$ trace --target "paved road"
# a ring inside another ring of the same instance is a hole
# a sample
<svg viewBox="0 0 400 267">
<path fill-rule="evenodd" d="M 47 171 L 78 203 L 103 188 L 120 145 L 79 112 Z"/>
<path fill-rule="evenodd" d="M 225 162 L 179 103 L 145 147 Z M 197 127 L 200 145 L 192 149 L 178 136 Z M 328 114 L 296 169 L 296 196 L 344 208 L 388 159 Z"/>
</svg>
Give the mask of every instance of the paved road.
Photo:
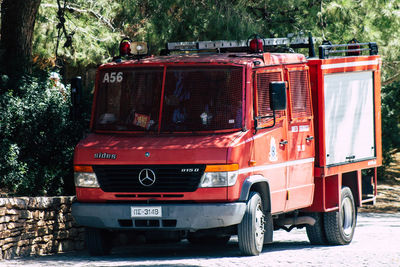
<svg viewBox="0 0 400 267">
<path fill-rule="evenodd" d="M 238 250 L 237 239 L 233 237 L 225 248 L 195 248 L 191 246 L 186 241 L 174 244 L 165 244 L 134 246 L 114 248 L 110 256 L 102 257 L 91 257 L 85 252 L 66 253 L 61 255 L 47 256 L 6 261 L 0 261 L 0 266 L 110 266 L 126 267 L 131 266 L 222 266 L 249 266 L 253 267 L 260 266 L 325 266 L 400 266 L 400 213 L 392 214 L 359 213 L 358 222 L 353 241 L 349 246 L 310 246 L 304 229 L 297 230 L 287 233 L 281 230 L 274 232 L 274 244 L 265 246 L 261 255 L 254 257 L 241 257 Z"/>
</svg>

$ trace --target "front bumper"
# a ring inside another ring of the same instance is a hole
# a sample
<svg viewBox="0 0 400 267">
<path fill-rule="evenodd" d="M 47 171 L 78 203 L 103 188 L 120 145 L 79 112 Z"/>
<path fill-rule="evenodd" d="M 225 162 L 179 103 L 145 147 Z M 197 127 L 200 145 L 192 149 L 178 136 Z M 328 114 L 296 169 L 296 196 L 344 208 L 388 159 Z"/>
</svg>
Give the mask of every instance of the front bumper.
<svg viewBox="0 0 400 267">
<path fill-rule="evenodd" d="M 78 224 L 87 227 L 114 229 L 138 229 L 189 230 L 194 231 L 202 229 L 209 229 L 234 225 L 240 223 L 244 215 L 246 207 L 246 203 L 242 202 L 236 202 L 234 203 L 213 203 L 191 204 L 153 204 L 150 206 L 160 206 L 162 209 L 162 217 L 144 218 L 132 218 L 131 213 L 131 207 L 146 207 L 146 204 L 126 204 L 82 203 L 74 203 L 72 206 L 72 214 Z"/>
</svg>

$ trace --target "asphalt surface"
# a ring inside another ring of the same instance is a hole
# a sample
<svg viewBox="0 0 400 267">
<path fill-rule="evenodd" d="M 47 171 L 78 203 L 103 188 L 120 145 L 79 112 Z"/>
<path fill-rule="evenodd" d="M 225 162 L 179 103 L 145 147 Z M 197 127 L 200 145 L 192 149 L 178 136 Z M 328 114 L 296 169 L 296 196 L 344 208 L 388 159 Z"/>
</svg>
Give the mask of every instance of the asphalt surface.
<svg viewBox="0 0 400 267">
<path fill-rule="evenodd" d="M 274 232 L 274 243 L 270 245 L 265 245 L 263 251 L 259 256 L 249 257 L 240 256 L 236 237 L 232 237 L 228 244 L 224 247 L 193 247 L 186 241 L 170 244 L 150 244 L 131 246 L 117 247 L 113 249 L 111 255 L 102 257 L 90 257 L 86 251 L 76 252 L 47 256 L 16 259 L 0 261 L 0 266 L 116 266 L 120 267 L 135 266 L 239 266 L 341 266 L 400 266 L 400 213 L 390 214 L 366 213 L 359 213 L 356 231 L 352 243 L 345 246 L 313 246 L 309 243 L 304 229 L 296 229 L 288 233 L 281 230 Z"/>
</svg>

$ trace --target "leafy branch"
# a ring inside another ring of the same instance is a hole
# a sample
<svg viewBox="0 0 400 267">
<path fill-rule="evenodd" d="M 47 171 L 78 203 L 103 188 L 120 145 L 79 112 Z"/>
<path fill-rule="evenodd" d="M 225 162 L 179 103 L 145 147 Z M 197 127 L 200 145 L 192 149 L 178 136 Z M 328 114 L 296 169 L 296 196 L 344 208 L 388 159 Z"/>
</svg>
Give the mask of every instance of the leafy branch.
<svg viewBox="0 0 400 267">
<path fill-rule="evenodd" d="M 71 5 L 65 5 L 65 10 L 71 13 L 75 13 L 74 12 L 82 14 L 89 14 L 100 21 L 101 22 L 106 26 L 113 32 L 115 31 L 115 27 L 112 25 L 111 21 L 107 19 L 103 16 L 97 12 L 93 10 L 89 9 L 84 9 L 79 7 L 75 7 Z M 58 5 L 52 4 L 42 4 L 42 7 L 49 8 L 53 8 L 58 9 Z"/>
</svg>

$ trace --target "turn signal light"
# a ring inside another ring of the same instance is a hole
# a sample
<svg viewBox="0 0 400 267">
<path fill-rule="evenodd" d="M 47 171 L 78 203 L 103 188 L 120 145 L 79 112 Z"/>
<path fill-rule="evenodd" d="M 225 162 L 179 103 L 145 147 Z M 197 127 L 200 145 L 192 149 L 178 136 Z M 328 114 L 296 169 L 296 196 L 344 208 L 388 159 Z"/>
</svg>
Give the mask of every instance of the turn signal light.
<svg viewBox="0 0 400 267">
<path fill-rule="evenodd" d="M 237 164 L 229 164 L 227 165 L 207 165 L 205 171 L 206 172 L 222 172 L 235 171 L 239 169 L 239 165 Z"/>
<path fill-rule="evenodd" d="M 94 172 L 92 166 L 82 165 L 75 165 L 74 168 L 74 172 L 83 172 L 90 173 Z"/>
</svg>

